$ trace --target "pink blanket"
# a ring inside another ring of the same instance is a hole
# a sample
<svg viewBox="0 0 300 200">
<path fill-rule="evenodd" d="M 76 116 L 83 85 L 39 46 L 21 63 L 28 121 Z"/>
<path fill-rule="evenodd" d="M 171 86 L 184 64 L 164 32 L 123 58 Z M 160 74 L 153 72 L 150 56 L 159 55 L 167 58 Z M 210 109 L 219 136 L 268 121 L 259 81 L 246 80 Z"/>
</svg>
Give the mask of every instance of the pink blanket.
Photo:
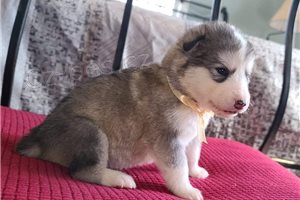
<svg viewBox="0 0 300 200">
<path fill-rule="evenodd" d="M 11 199 L 40 199 L 44 200 L 51 199 L 74 199 L 78 200 L 103 199 L 180 199 L 170 193 L 164 184 L 164 182 L 155 165 L 147 165 L 126 170 L 125 171 L 134 177 L 137 184 L 137 189 L 119 189 L 106 187 L 82 182 L 72 179 L 68 174 L 67 169 L 58 165 L 45 161 L 19 156 L 14 150 L 16 142 L 33 127 L 42 122 L 45 117 L 27 112 L 13 110 L 5 107 L 1 107 L 1 177 L 2 199 L 6 200 Z M 240 143 L 222 139 L 218 139 L 208 138 L 208 145 L 204 145 L 201 158 L 200 165 L 206 168 L 211 175 L 205 180 L 190 178 L 192 185 L 200 189 L 204 196 L 205 200 L 235 200 L 233 199 L 241 200 L 245 199 L 280 200 L 288 199 L 293 200 L 300 199 L 300 179 L 281 166 L 274 162 L 266 156 L 252 148 Z"/>
</svg>

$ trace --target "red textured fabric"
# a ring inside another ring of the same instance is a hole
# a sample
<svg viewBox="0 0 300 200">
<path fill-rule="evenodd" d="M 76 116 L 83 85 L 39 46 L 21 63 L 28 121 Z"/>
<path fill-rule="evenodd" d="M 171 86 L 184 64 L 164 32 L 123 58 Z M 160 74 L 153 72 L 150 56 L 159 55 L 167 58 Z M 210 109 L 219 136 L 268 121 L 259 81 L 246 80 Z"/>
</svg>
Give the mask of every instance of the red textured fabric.
<svg viewBox="0 0 300 200">
<path fill-rule="evenodd" d="M 61 199 L 67 200 L 72 199 L 80 200 L 99 199 L 161 199 L 165 200 L 172 199 L 179 199 L 168 191 L 160 174 L 154 165 L 147 165 L 126 170 L 126 172 L 133 176 L 137 184 L 137 190 L 111 188 L 82 182 L 72 179 L 68 174 L 66 168 L 60 166 L 49 162 L 20 156 L 14 152 L 14 148 L 17 141 L 33 127 L 42 122 L 44 118 L 43 116 L 22 111 L 18 111 L 3 107 L 1 109 L 1 162 L 1 177 L 2 199 L 15 199 L 19 200 L 24 199 L 40 199 L 44 200 Z M 258 199 L 265 200 L 296 200 L 300 200 L 300 179 L 281 166 L 271 160 L 261 153 L 245 145 L 235 142 L 222 139 L 208 138 L 208 145 L 203 145 L 202 157 L 200 164 L 207 169 L 210 174 L 208 178 L 204 180 L 190 178 L 192 185 L 200 189 L 204 196 L 205 200 L 219 200 L 223 199 L 230 200 Z"/>
</svg>

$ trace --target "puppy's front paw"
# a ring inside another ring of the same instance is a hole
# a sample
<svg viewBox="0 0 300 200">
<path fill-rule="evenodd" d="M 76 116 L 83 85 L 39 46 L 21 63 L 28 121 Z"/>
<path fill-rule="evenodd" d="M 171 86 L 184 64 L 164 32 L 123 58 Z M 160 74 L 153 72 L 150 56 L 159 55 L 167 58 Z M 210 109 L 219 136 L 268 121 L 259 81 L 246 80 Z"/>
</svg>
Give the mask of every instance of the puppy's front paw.
<svg viewBox="0 0 300 200">
<path fill-rule="evenodd" d="M 208 172 L 203 168 L 198 166 L 196 167 L 195 167 L 189 170 L 189 174 L 191 177 L 203 179 L 207 178 L 209 176 Z"/>
<path fill-rule="evenodd" d="M 185 190 L 178 191 L 174 192 L 176 195 L 182 198 L 192 200 L 203 200 L 203 197 L 201 193 L 198 189 L 191 187 L 189 189 Z"/>
<path fill-rule="evenodd" d="M 113 187 L 128 188 L 132 189 L 136 188 L 136 184 L 132 177 L 129 175 L 120 171 L 119 171 L 107 169 L 106 170 L 103 174 L 102 180 L 101 183 L 103 185 Z"/>
<path fill-rule="evenodd" d="M 128 188 L 132 189 L 136 188 L 136 184 L 132 177 L 126 174 L 122 174 L 119 178 L 119 184 L 118 186 L 122 188 Z"/>
</svg>

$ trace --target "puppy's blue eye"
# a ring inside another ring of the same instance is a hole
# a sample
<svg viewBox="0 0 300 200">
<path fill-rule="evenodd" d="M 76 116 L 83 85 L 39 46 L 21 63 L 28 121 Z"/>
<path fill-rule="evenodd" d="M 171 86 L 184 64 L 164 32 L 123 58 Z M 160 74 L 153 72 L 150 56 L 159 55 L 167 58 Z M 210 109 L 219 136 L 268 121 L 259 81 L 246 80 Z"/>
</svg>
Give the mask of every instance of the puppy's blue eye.
<svg viewBox="0 0 300 200">
<path fill-rule="evenodd" d="M 227 77 L 229 74 L 229 70 L 225 67 L 220 67 L 216 68 L 216 70 L 218 73 L 219 74 L 225 77 Z"/>
</svg>

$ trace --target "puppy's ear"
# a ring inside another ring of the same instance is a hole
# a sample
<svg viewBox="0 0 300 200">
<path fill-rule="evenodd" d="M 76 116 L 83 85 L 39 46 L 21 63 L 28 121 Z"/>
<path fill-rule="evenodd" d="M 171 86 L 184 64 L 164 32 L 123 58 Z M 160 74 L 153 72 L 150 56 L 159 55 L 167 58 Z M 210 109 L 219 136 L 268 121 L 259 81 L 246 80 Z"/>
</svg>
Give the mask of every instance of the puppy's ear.
<svg viewBox="0 0 300 200">
<path fill-rule="evenodd" d="M 202 35 L 197 36 L 194 40 L 187 42 L 183 44 L 183 50 L 186 52 L 190 51 L 192 49 L 199 44 L 199 42 L 203 41 L 204 39 L 205 41 L 205 36 L 204 34 Z"/>
</svg>

